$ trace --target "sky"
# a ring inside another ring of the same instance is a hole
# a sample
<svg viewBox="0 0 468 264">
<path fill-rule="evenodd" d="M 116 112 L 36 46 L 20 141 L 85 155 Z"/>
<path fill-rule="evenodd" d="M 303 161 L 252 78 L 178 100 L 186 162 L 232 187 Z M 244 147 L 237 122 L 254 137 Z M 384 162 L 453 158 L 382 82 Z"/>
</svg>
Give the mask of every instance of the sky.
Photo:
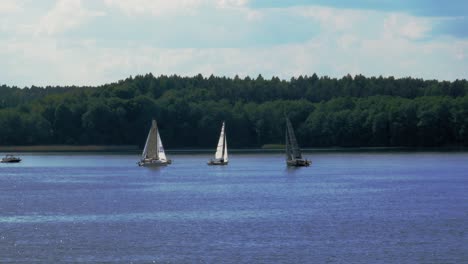
<svg viewBox="0 0 468 264">
<path fill-rule="evenodd" d="M 345 75 L 388 76 L 445 80 L 468 79 L 468 2 L 464 0 L 355 0 L 290 0 L 276 1 L 254 0 L 5 0 L 0 0 L 0 84 L 19 87 L 57 85 L 100 85 L 143 74 L 193 76 L 197 74 L 234 77 L 234 75 L 255 77 L 260 74 L 265 78 L 276 76 L 286 80 L 301 75 L 324 75 L 340 78 Z"/>
</svg>

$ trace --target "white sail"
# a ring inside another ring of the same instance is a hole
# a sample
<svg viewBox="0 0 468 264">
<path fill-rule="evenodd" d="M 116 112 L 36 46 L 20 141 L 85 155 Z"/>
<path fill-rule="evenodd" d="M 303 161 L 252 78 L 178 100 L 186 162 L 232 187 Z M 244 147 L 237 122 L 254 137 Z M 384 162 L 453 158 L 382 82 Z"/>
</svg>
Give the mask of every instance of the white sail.
<svg viewBox="0 0 468 264">
<path fill-rule="evenodd" d="M 163 146 L 160 136 L 159 131 L 157 134 L 157 150 L 159 158 L 161 161 L 165 161 L 167 160 Z"/>
<path fill-rule="evenodd" d="M 227 162 L 228 162 L 228 158 L 227 143 L 227 138 L 225 133 L 224 135 L 224 161 Z"/>
<path fill-rule="evenodd" d="M 166 165 L 171 164 L 171 160 L 167 160 L 167 158 L 163 146 L 160 136 L 158 128 L 155 120 L 153 120 L 145 145 L 142 156 L 143 156 L 138 165 L 141 166 L 162 166 Z"/>
<path fill-rule="evenodd" d="M 153 120 L 152 125 L 149 132 L 142 155 L 143 160 L 144 159 L 149 158 L 154 159 L 158 159 L 157 142 L 157 127 L 156 122 L 157 121 Z"/>
<path fill-rule="evenodd" d="M 218 142 L 217 149 L 215 155 L 215 159 L 218 160 L 222 159 L 223 158 L 224 146 L 224 141 L 225 143 L 224 136 L 224 130 L 225 126 L 224 122 L 223 122 L 221 130 L 220 137 Z"/>
</svg>

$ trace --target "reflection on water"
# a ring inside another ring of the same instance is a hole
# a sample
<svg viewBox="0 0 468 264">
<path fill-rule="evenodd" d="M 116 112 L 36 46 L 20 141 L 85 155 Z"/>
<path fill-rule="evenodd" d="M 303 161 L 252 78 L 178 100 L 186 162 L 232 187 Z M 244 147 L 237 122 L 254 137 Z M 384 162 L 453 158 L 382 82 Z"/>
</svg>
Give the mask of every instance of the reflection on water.
<svg viewBox="0 0 468 264">
<path fill-rule="evenodd" d="M 407 263 L 462 263 L 467 260 L 468 226 L 467 218 L 468 202 L 466 194 L 468 190 L 468 153 L 323 153 L 306 155 L 314 161 L 310 168 L 286 168 L 283 154 L 232 154 L 229 166 L 207 166 L 206 162 L 212 155 L 170 155 L 174 163 L 166 167 L 137 167 L 138 155 L 62 154 L 37 154 L 22 154 L 24 162 L 17 164 L 0 164 L 0 262 L 93 262 L 220 263 L 366 263 L 384 262 Z"/>
<path fill-rule="evenodd" d="M 91 223 L 132 222 L 159 221 L 243 221 L 255 218 L 259 220 L 260 218 L 269 219 L 280 216 L 285 213 L 280 210 L 247 210 L 225 211 L 217 210 L 215 211 L 194 211 L 172 212 L 162 212 L 162 211 L 150 213 L 131 213 L 119 214 L 97 215 L 36 215 L 10 216 L 0 217 L 0 223 L 20 224 L 31 223 L 37 224 L 38 223 Z"/>
</svg>

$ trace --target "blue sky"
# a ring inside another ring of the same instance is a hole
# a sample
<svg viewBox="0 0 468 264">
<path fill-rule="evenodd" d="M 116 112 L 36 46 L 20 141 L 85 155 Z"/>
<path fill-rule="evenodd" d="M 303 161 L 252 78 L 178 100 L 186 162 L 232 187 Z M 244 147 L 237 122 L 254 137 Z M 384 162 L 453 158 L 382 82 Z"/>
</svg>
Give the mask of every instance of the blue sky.
<svg viewBox="0 0 468 264">
<path fill-rule="evenodd" d="M 233 0 L 0 0 L 0 84 L 21 86 L 40 85 L 97 85 L 115 81 L 133 75 L 149 73 L 155 74 L 202 75 L 245 76 L 256 76 L 260 74 L 267 78 L 273 76 L 288 79 L 294 76 L 316 74 L 340 77 L 349 74 L 363 74 L 367 76 L 388 76 L 403 77 L 410 76 L 427 79 L 451 80 L 468 78 L 468 4 L 464 1 L 404 0 L 361 0 L 353 1 L 335 0 L 297 1 Z"/>
</svg>

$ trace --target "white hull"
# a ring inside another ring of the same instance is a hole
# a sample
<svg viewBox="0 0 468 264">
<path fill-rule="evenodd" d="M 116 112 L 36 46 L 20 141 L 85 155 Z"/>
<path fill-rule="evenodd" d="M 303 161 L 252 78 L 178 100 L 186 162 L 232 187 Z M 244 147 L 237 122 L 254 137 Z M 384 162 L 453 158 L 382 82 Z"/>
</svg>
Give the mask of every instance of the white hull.
<svg viewBox="0 0 468 264">
<path fill-rule="evenodd" d="M 212 160 L 207 163 L 209 165 L 228 165 L 228 161 L 222 161 Z"/>
<path fill-rule="evenodd" d="M 138 162 L 138 165 L 144 167 L 154 167 L 165 166 L 169 164 L 171 164 L 171 160 L 165 160 L 167 161 L 161 160 L 140 160 L 142 161 Z"/>
</svg>

